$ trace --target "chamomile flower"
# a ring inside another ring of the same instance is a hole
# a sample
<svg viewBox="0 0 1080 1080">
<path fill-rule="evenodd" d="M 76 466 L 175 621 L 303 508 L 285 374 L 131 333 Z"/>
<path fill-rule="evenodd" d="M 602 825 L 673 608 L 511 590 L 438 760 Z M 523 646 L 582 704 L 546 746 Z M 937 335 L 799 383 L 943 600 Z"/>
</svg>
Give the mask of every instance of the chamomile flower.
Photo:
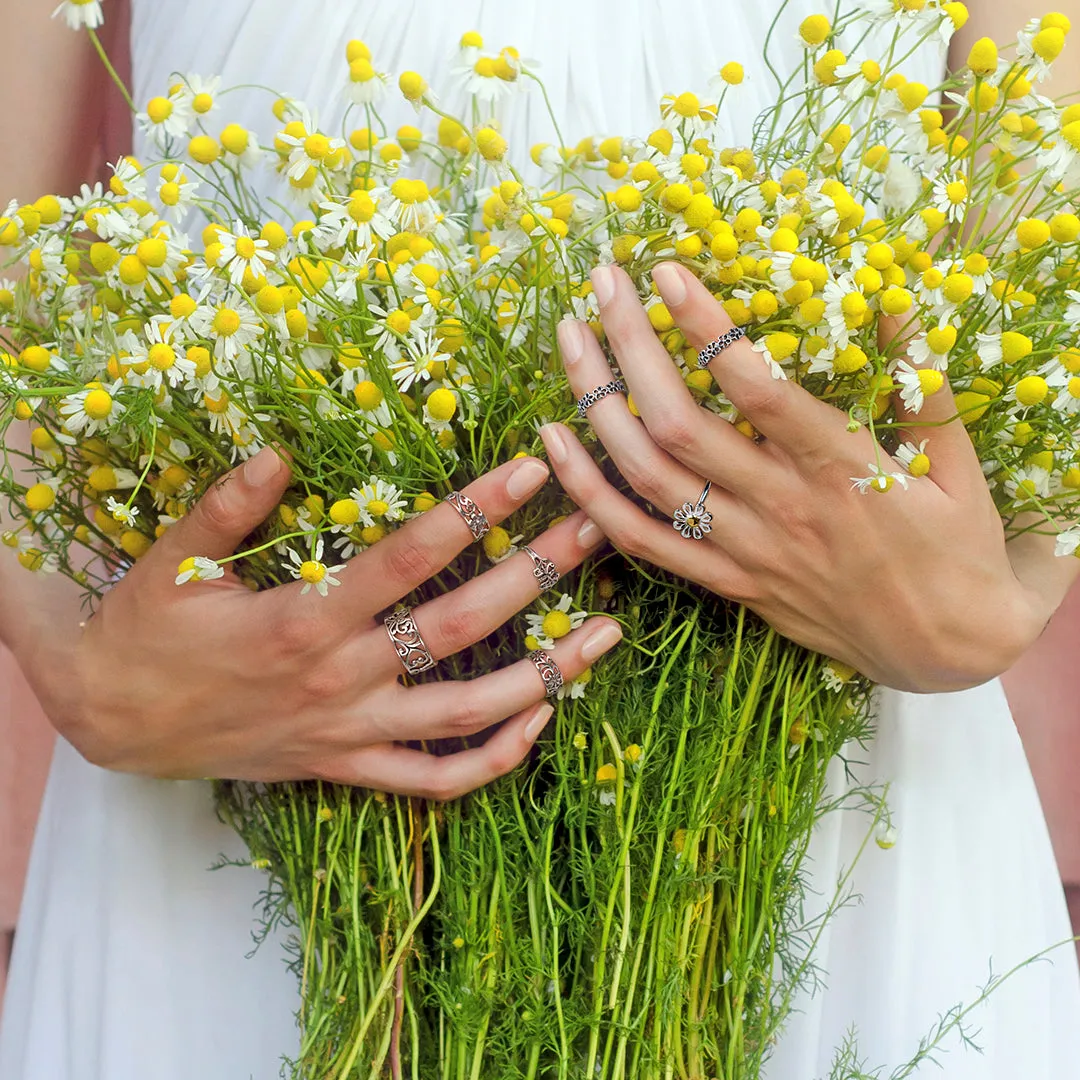
<svg viewBox="0 0 1080 1080">
<path fill-rule="evenodd" d="M 266 239 L 252 237 L 238 219 L 231 233 L 220 229 L 217 234 L 217 242 L 222 246 L 217 262 L 217 267 L 223 270 L 228 270 L 230 282 L 238 288 L 242 283 L 245 271 L 250 270 L 257 277 L 264 276 L 269 266 L 277 260 Z"/>
<path fill-rule="evenodd" d="M 317 131 L 300 135 L 289 134 L 283 131 L 275 137 L 283 144 L 289 148 L 286 173 L 289 179 L 295 182 L 302 182 L 310 171 L 337 166 L 338 158 L 344 165 L 344 157 L 338 152 L 344 149 L 346 144 L 342 139 L 329 137 Z"/>
<path fill-rule="evenodd" d="M 195 118 L 189 100 L 184 94 L 182 88 L 178 88 L 167 96 L 156 96 L 149 100 L 144 111 L 136 114 L 136 121 L 142 130 L 159 148 L 163 148 L 172 140 L 186 136 Z"/>
<path fill-rule="evenodd" d="M 838 279 L 827 281 L 824 290 L 824 298 L 826 303 L 825 318 L 830 330 L 830 337 L 839 347 L 848 345 L 851 334 L 857 331 L 864 323 L 869 307 L 861 288 L 855 283 L 854 276 L 851 272 L 844 272 Z"/>
<path fill-rule="evenodd" d="M 357 105 L 372 105 L 378 102 L 384 97 L 387 87 L 387 74 L 377 71 L 372 62 L 370 51 L 360 42 L 349 42 L 352 54 L 347 53 L 349 67 L 344 93 L 347 100 Z"/>
<path fill-rule="evenodd" d="M 896 366 L 893 372 L 893 377 L 900 387 L 901 399 L 906 408 L 915 413 L 921 411 L 925 398 L 941 390 L 944 384 L 944 377 L 941 371 L 932 367 L 914 368 L 907 360 L 902 360 Z"/>
<path fill-rule="evenodd" d="M 573 680 L 565 681 L 556 694 L 557 700 L 576 700 L 583 697 L 592 678 L 592 668 L 587 668 Z M 604 793 L 601 793 L 601 802 L 604 802 Z M 615 792 L 609 792 L 613 796 Z"/>
<path fill-rule="evenodd" d="M 304 559 L 291 547 L 288 552 L 291 565 L 285 567 L 295 580 L 305 582 L 300 592 L 301 597 L 313 588 L 323 597 L 328 596 L 329 588 L 341 585 L 336 576 L 347 567 L 344 563 L 329 567 L 323 562 L 324 546 L 323 538 L 319 536 L 315 543 L 310 559 Z"/>
<path fill-rule="evenodd" d="M 1056 538 L 1055 549 L 1055 555 L 1059 557 L 1076 556 L 1080 545 L 1080 526 L 1074 526 L 1059 533 Z"/>
<path fill-rule="evenodd" d="M 380 210 L 376 195 L 366 191 L 355 191 L 347 199 L 326 201 L 319 204 L 319 220 L 312 234 L 312 241 L 319 250 L 323 251 L 351 244 L 356 250 L 365 254 L 371 250 L 376 240 L 385 240 L 394 235 L 396 230 L 392 222 Z"/>
<path fill-rule="evenodd" d="M 107 430 L 115 424 L 125 411 L 124 407 L 114 395 L 122 384 L 118 382 L 107 388 L 100 383 L 90 383 L 84 389 L 62 399 L 60 409 L 65 429 L 72 434 L 85 433 L 88 437 L 100 430 Z"/>
<path fill-rule="evenodd" d="M 175 325 L 163 316 L 155 316 L 146 324 L 142 339 L 130 332 L 123 340 L 132 368 L 127 377 L 133 384 L 158 389 L 164 384 L 174 388 L 194 380 L 196 372 L 196 364 L 187 356 L 185 351 L 174 338 Z M 141 373 L 139 367 L 145 368 Z"/>
<path fill-rule="evenodd" d="M 866 494 L 871 491 L 879 493 L 889 492 L 898 482 L 902 488 L 906 489 L 910 480 L 906 473 L 887 472 L 882 466 L 874 463 L 867 463 L 871 474 L 861 478 L 851 477 L 852 489 L 857 491 L 861 494 Z"/>
<path fill-rule="evenodd" d="M 62 15 L 70 29 L 74 30 L 87 29 L 96 29 L 102 25 L 104 21 L 101 0 L 64 0 L 53 12 L 53 16 Z"/>
<path fill-rule="evenodd" d="M 1073 416 L 1080 411 L 1080 376 L 1071 373 L 1064 369 L 1048 377 L 1045 382 L 1050 386 L 1059 389 L 1052 404 L 1054 409 L 1069 416 Z"/>
<path fill-rule="evenodd" d="M 929 366 L 942 371 L 947 370 L 949 354 L 956 344 L 958 333 L 957 327 L 947 322 L 943 322 L 924 333 L 918 335 L 909 342 L 907 350 L 909 359 L 916 365 L 923 367 Z"/>
<path fill-rule="evenodd" d="M 540 601 L 540 612 L 526 613 L 527 635 L 526 643 L 530 649 L 538 648 L 548 650 L 554 648 L 555 642 L 580 626 L 587 618 L 587 612 L 572 610 L 573 600 L 569 594 L 562 594 L 556 604 L 550 605 L 544 600 Z"/>
<path fill-rule="evenodd" d="M 1057 59 L 1065 42 L 1065 32 L 1059 28 L 1043 28 L 1041 19 L 1036 18 L 1029 21 L 1017 35 L 1016 58 L 1024 64 L 1030 78 L 1038 83 L 1050 76 L 1053 62 Z"/>
<path fill-rule="evenodd" d="M 129 527 L 134 527 L 139 512 L 137 508 L 120 502 L 115 497 L 109 496 L 106 500 L 106 508 L 110 515 L 117 521 L 121 522 Z"/>
<path fill-rule="evenodd" d="M 386 521 L 398 521 L 403 519 L 407 502 L 399 488 L 388 482 L 373 476 L 361 488 L 353 490 L 349 495 L 360 507 L 360 518 L 365 525 L 375 525 L 377 518 Z"/>
<path fill-rule="evenodd" d="M 406 392 L 419 381 L 426 381 L 432 378 L 435 370 L 444 366 L 451 358 L 447 353 L 443 352 L 441 340 L 429 329 L 425 329 L 405 343 L 405 355 L 391 365 L 391 375 L 401 392 Z"/>
<path fill-rule="evenodd" d="M 1049 497 L 1051 476 L 1050 471 L 1042 466 L 1033 465 L 1012 469 L 1004 483 L 1004 490 L 1009 497 L 1021 503 L 1036 499 L 1044 499 Z"/>
<path fill-rule="evenodd" d="M 236 360 L 238 355 L 261 336 L 264 329 L 255 313 L 247 302 L 236 295 L 224 297 L 219 303 L 202 305 L 189 317 L 192 330 L 200 336 L 213 342 L 213 354 L 216 359 Z"/>
<path fill-rule="evenodd" d="M 960 174 L 950 175 L 946 173 L 938 178 L 933 185 L 931 200 L 932 205 L 942 213 L 950 223 L 964 220 L 968 203 L 969 193 L 967 181 Z"/>
<path fill-rule="evenodd" d="M 918 477 L 927 475 L 930 468 L 930 459 L 926 452 L 928 440 L 922 440 L 918 445 L 908 442 L 902 443 L 895 452 L 894 456 L 912 477 Z"/>
<path fill-rule="evenodd" d="M 219 76 L 204 77 L 193 73 L 188 73 L 183 78 L 179 93 L 185 105 L 198 118 L 206 117 L 219 108 L 218 96 L 221 80 Z"/>
</svg>

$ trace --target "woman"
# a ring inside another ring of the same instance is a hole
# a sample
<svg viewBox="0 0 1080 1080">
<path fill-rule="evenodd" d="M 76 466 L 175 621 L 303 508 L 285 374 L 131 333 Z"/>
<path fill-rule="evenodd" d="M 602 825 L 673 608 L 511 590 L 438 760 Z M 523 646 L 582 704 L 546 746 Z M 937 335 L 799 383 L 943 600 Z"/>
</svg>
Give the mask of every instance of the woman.
<svg viewBox="0 0 1080 1080">
<path fill-rule="evenodd" d="M 0 1074 L 26 1080 L 48 1077 L 204 1076 L 267 1075 L 295 1038 L 285 1018 L 296 990 L 270 948 L 247 964 L 221 962 L 242 934 L 256 886 L 239 876 L 198 875 L 224 841 L 211 827 L 206 789 L 185 789 L 185 817 L 170 819 L 171 788 L 101 773 L 67 753 L 52 786 L 34 864 L 15 976 L 20 1005 L 6 1020 Z M 989 959 L 1013 962 L 1064 936 L 1067 925 L 1037 801 L 1000 693 L 994 685 L 964 695 L 917 698 L 888 694 L 870 773 L 890 780 L 903 843 L 892 854 L 874 850 L 855 880 L 869 902 L 836 924 L 822 965 L 830 972 L 831 994 L 810 1004 L 779 1049 L 775 1077 L 821 1075 L 848 1022 L 860 1024 L 863 1055 L 874 1064 L 906 1060 L 938 1011 L 971 994 Z M 197 0 L 177 7 L 134 0 L 132 26 L 135 97 L 148 100 L 173 70 L 223 74 L 223 85 L 260 81 L 320 104 L 337 98 L 344 40 L 363 37 L 384 69 L 443 70 L 461 32 L 478 26 L 490 39 L 539 58 L 554 112 L 566 131 L 616 133 L 648 130 L 661 93 L 701 83 L 728 58 L 752 65 L 778 8 L 773 2 L 714 17 L 703 2 L 538 5 L 321 3 L 301 6 L 277 0 L 232 6 Z M 971 686 L 1003 669 L 1033 637 L 1063 588 L 1061 564 L 1045 559 L 1021 586 L 985 507 L 986 493 L 968 470 L 961 473 L 968 514 L 940 500 L 905 523 L 836 497 L 864 531 L 842 575 L 874 583 L 864 595 L 844 596 L 829 561 L 783 567 L 792 525 L 821 529 L 820 477 L 790 490 L 783 521 L 761 510 L 762 563 L 742 567 L 720 549 L 690 550 L 706 567 L 685 565 L 686 551 L 657 544 L 641 553 L 753 602 L 791 636 L 850 661 L 887 684 L 926 691 Z M 395 774 L 390 746 L 345 753 L 325 738 L 326 709 L 314 710 L 300 762 L 289 758 L 291 727 L 266 685 L 280 675 L 228 667 L 245 635 L 223 616 L 249 598 L 203 590 L 193 616 L 155 578 L 193 546 L 191 532 L 163 541 L 114 592 L 78 649 L 106 664 L 117 626 L 138 627 L 141 612 L 134 585 L 156 590 L 156 618 L 171 634 L 223 618 L 214 656 L 182 701 L 171 689 L 149 735 L 136 737 L 153 667 L 103 670 L 85 678 L 93 706 L 72 705 L 40 675 L 53 714 L 86 754 L 129 771 L 274 777 L 313 774 L 406 790 L 412 765 Z M 990 1057 L 950 1057 L 950 1076 L 1012 1076 L 1020 1062 L 1034 1075 L 1064 1075 L 1078 1053 L 1069 1043 L 1080 996 L 1075 973 L 1060 959 L 1002 989 L 982 1016 Z M 648 427 L 630 427 L 617 396 L 589 417 L 635 479 L 619 441 L 634 438 L 664 468 L 665 496 L 687 499 L 682 484 L 716 466 L 706 432 L 649 421 L 672 455 L 652 443 Z M 287 475 L 265 458 L 266 474 L 216 489 L 218 505 L 192 515 L 202 547 L 224 550 L 275 505 Z M 914 573 L 940 546 L 945 530 L 962 524 L 979 553 L 969 582 L 1015 615 L 1007 621 L 965 612 L 965 599 Z M 546 432 L 549 457 L 569 490 L 622 541 L 627 534 L 625 508 L 597 483 L 574 443 L 556 427 Z M 625 280 L 614 277 L 596 282 L 608 329 L 625 363 L 649 360 Z M 506 727 L 501 757 L 421 789 L 436 794 L 484 780 L 525 752 L 538 717 L 525 715 Z M 769 437 L 764 453 L 781 453 L 813 424 L 798 401 L 758 401 L 758 425 Z M 503 103 L 505 134 L 519 150 L 550 135 L 539 96 L 524 94 Z M 692 337 L 717 331 L 717 311 L 661 273 L 656 280 Z M 271 750 L 227 709 L 236 678 L 270 710 Z M 576 346 L 573 328 L 560 332 L 571 381 L 579 395 L 600 384 L 596 353 Z M 818 886 L 828 894 L 851 843 L 839 822 L 818 847 Z M 782 68 L 797 63 L 794 27 L 815 5 L 789 3 L 775 40 Z M 725 122 L 740 139 L 770 90 L 760 76 Z M 265 100 L 229 101 L 229 119 L 265 132 Z M 94 867 L 69 855 L 75 816 L 103 864 Z M 728 352 L 717 373 L 729 394 L 745 372 Z M 909 74 L 938 83 L 944 57 L 927 55 Z M 37 635 L 20 630 L 23 660 L 42 671 Z M 1029 14 L 1018 6 L 1014 16 L 973 30 L 1005 36 Z M 1008 871 L 991 879 L 1002 831 L 1012 839 Z M 204 648 L 193 632 L 159 647 L 171 655 Z M 148 861 L 164 834 L 187 861 Z M 106 987 L 102 1008 L 88 1018 L 74 1004 Z M 350 685 L 351 701 L 370 700 L 380 689 Z M 137 887 L 141 918 L 117 895 Z M 81 919 L 81 932 L 62 934 L 59 924 Z M 978 870 L 968 900 L 963 874 Z M 592 545 L 566 553 L 568 566 Z M 208 906 L 182 911 L 191 896 Z M 843 458 L 831 440 L 819 450 Z M 101 925 L 118 935 L 105 947 Z M 228 739 L 214 738 L 225 719 Z"/>
</svg>

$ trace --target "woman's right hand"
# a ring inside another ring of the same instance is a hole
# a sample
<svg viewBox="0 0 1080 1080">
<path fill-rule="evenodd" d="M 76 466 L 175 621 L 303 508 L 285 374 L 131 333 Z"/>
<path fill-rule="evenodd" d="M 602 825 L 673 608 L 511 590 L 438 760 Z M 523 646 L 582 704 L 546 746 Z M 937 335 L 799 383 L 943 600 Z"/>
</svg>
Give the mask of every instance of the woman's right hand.
<svg viewBox="0 0 1080 1080">
<path fill-rule="evenodd" d="M 525 756 L 552 713 L 538 671 L 528 659 L 470 680 L 403 686 L 400 662 L 384 625 L 374 617 L 431 577 L 474 540 L 455 508 L 443 502 L 351 560 L 330 596 L 300 595 L 300 582 L 253 594 L 234 576 L 176 587 L 176 566 L 190 555 L 225 558 L 276 506 L 290 478 L 288 464 L 268 448 L 217 483 L 107 595 L 70 650 L 70 672 L 33 680 L 56 727 L 91 761 L 112 769 L 176 778 L 209 776 L 268 781 L 313 778 L 438 799 L 455 797 L 511 770 Z M 443 659 L 488 635 L 539 595 L 531 560 L 520 553 L 454 590 L 413 609 L 418 627 L 434 658 Z M 548 467 L 532 457 L 504 464 L 463 489 L 493 524 L 504 519 L 544 485 Z M 580 511 L 541 534 L 531 545 L 565 574 L 605 539 Z M 612 619 L 593 618 L 558 642 L 552 654 L 567 682 L 620 640 L 620 627 Z M 471 735 L 511 717 L 484 745 L 439 757 L 400 744 Z"/>
</svg>

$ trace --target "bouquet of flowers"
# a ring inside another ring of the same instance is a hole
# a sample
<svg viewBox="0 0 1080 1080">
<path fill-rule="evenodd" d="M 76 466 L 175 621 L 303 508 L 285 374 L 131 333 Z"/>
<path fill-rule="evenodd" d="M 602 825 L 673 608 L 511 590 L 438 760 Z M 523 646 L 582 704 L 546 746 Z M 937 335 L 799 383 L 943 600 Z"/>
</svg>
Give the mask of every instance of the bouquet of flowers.
<svg viewBox="0 0 1080 1080">
<path fill-rule="evenodd" d="M 193 552 L 177 569 L 178 588 L 231 572 L 255 590 L 298 579 L 323 595 L 349 571 L 349 560 L 493 464 L 540 449 L 537 426 L 574 412 L 553 346 L 557 323 L 569 311 L 602 334 L 587 272 L 617 262 L 637 281 L 654 329 L 701 406 L 755 435 L 714 384 L 650 284 L 658 260 L 678 260 L 709 286 L 779 379 L 793 379 L 875 434 L 881 454 L 853 484 L 869 498 L 897 498 L 933 471 L 916 414 L 948 379 L 1008 532 L 1052 531 L 1064 556 L 1080 547 L 1080 348 L 1076 347 L 1080 105 L 1062 109 L 1036 92 L 1071 28 L 1060 14 L 1030 23 L 1007 50 L 980 40 L 963 72 L 938 89 L 905 78 L 905 59 L 966 21 L 963 3 L 881 1 L 836 20 L 813 15 L 800 26 L 806 65 L 784 77 L 749 146 L 722 146 L 714 124 L 744 69 L 726 62 L 707 101 L 688 91 L 664 98 L 654 132 L 530 150 L 536 172 L 522 175 L 487 107 L 503 89 L 538 80 L 514 48 L 489 53 L 476 33 L 461 38 L 461 68 L 474 96 L 471 119 L 446 114 L 416 71 L 396 79 L 418 122 L 388 135 L 378 105 L 393 86 L 366 43 L 348 42 L 341 77 L 351 104 L 340 136 L 321 130 L 304 102 L 271 96 L 272 141 L 217 116 L 228 102 L 214 78 L 179 77 L 137 113 L 161 160 L 119 160 L 109 185 L 8 207 L 0 219 L 0 244 L 25 275 L 0 282 L 0 430 L 29 426 L 29 454 L 9 449 L 0 481 L 19 523 L 1 538 L 28 571 L 71 575 L 93 600 L 185 513 L 216 475 L 269 444 L 288 448 L 295 481 L 274 516 L 228 561 Z M 815 979 L 813 944 L 845 889 L 814 919 L 805 914 L 805 854 L 816 821 L 854 802 L 869 810 L 867 836 L 891 844 L 887 807 L 876 788 L 831 792 L 826 770 L 846 744 L 871 734 L 870 686 L 854 671 L 784 640 L 752 614 L 612 551 L 564 581 L 563 593 L 440 668 L 465 677 L 554 642 L 592 610 L 620 619 L 627 644 L 561 690 L 556 721 L 525 768 L 470 797 L 446 805 L 317 783 L 218 783 L 219 805 L 267 876 L 266 927 L 287 924 L 301 991 L 299 1077 L 758 1077 L 798 990 Z M 573 508 L 552 486 L 427 587 L 432 594 L 515 553 L 523 539 Z M 100 4 L 66 4 L 66 16 L 93 36 Z M 867 32 L 884 27 L 888 52 L 866 55 Z M 269 197 L 268 173 L 296 209 Z M 904 330 L 878 337 L 886 316 Z"/>
</svg>

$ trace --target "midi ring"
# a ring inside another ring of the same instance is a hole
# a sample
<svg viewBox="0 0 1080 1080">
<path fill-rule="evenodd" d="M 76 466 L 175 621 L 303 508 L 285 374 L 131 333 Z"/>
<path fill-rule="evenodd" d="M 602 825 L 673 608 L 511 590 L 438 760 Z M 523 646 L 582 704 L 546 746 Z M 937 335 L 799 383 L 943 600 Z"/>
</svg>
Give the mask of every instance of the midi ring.
<svg viewBox="0 0 1080 1080">
<path fill-rule="evenodd" d="M 627 386 L 622 378 L 617 378 L 583 395 L 577 402 L 577 410 L 580 417 L 585 419 L 588 409 L 604 398 L 616 393 L 627 393 Z"/>
<path fill-rule="evenodd" d="M 706 345 L 699 353 L 697 361 L 697 368 L 704 369 L 714 359 L 727 348 L 746 336 L 744 330 L 740 327 L 732 327 Z"/>
<path fill-rule="evenodd" d="M 444 501 L 448 503 L 457 511 L 471 531 L 474 540 L 479 541 L 490 531 L 490 525 L 484 513 L 474 501 L 462 492 L 454 491 L 445 497 Z"/>
<path fill-rule="evenodd" d="M 429 670 L 435 666 L 436 662 L 423 640 L 410 607 L 405 606 L 394 611 L 384 617 L 384 625 L 406 674 L 413 676 Z"/>
<path fill-rule="evenodd" d="M 686 502 L 674 512 L 672 523 L 674 528 L 685 538 L 699 540 L 712 531 L 711 526 L 713 516 L 705 505 L 705 501 L 711 489 L 711 481 L 708 481 L 701 495 L 696 503 Z"/>
<path fill-rule="evenodd" d="M 541 594 L 555 587 L 559 582 L 561 575 L 554 561 L 542 556 L 526 544 L 521 550 L 529 557 L 533 564 L 532 573 Z"/>
<path fill-rule="evenodd" d="M 549 653 L 538 649 L 528 653 L 528 658 L 536 668 L 543 682 L 546 696 L 555 698 L 564 685 L 564 681 L 561 671 Z"/>
</svg>

